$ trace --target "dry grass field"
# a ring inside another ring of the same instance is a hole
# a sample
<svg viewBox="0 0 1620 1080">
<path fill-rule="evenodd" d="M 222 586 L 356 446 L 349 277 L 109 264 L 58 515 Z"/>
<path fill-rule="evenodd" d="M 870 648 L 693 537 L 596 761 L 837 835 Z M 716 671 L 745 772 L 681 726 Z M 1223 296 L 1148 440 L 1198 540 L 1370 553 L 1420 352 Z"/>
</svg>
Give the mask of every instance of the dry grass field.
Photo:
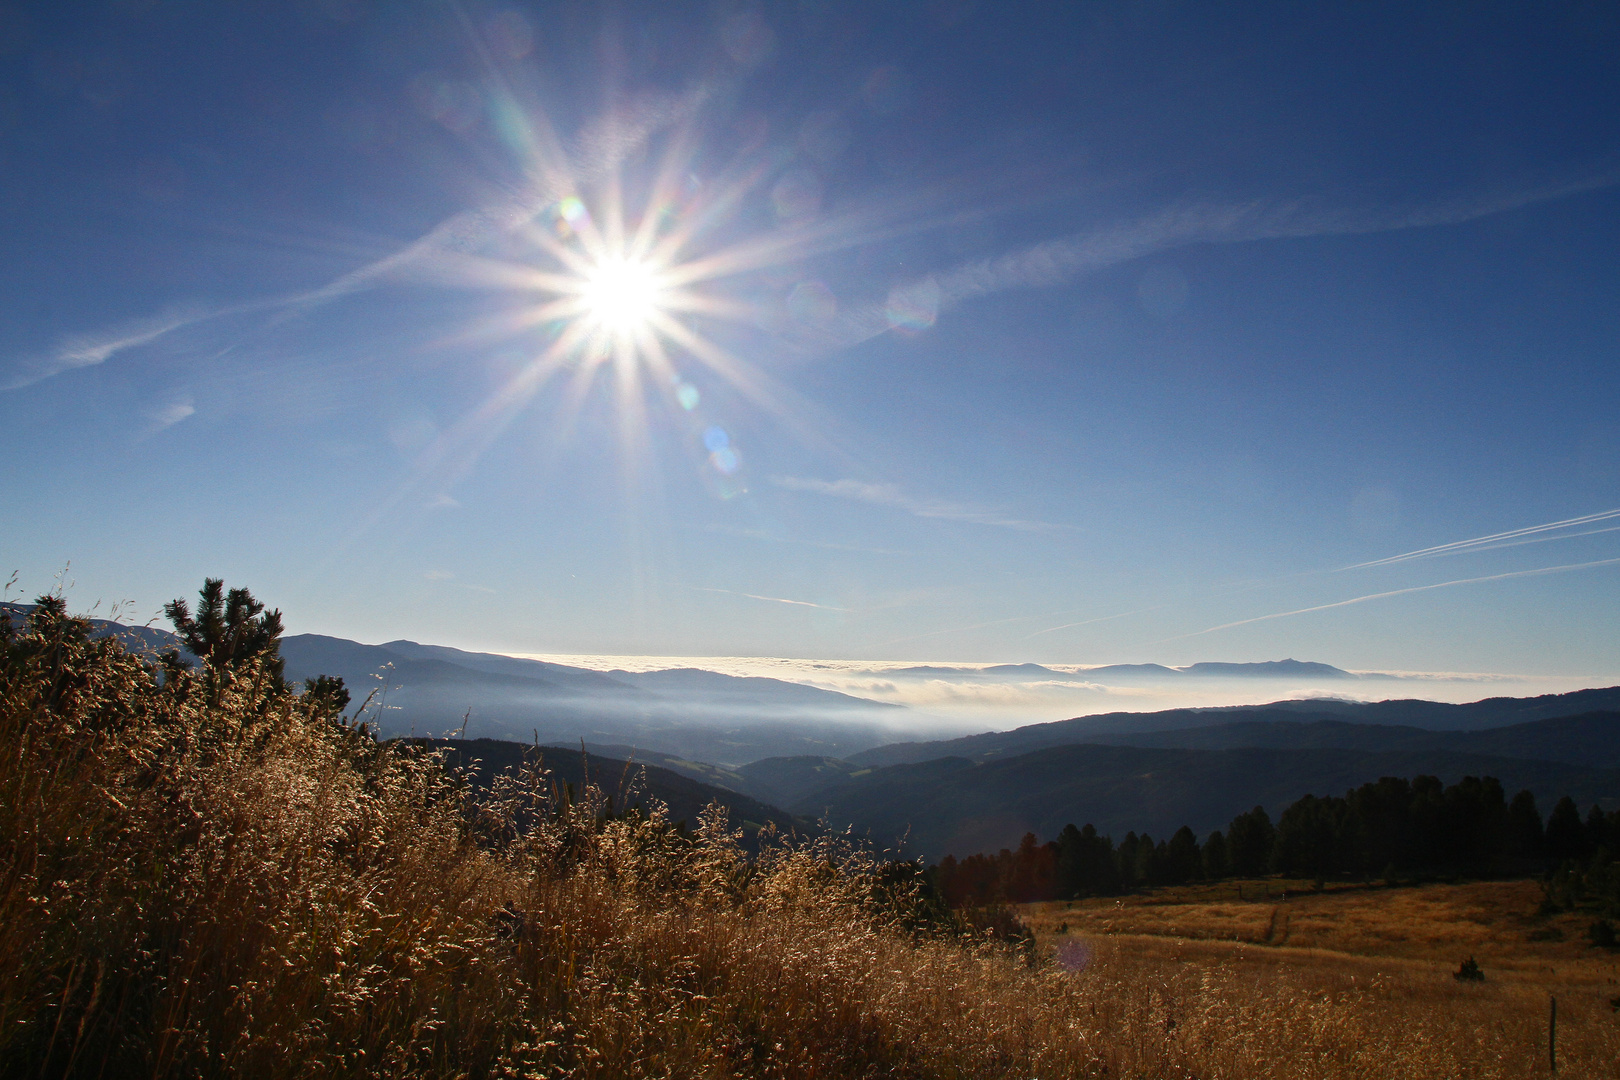
<svg viewBox="0 0 1620 1080">
<path fill-rule="evenodd" d="M 1533 883 L 1279 895 L 1217 887 L 1030 910 L 1041 945 L 1032 956 L 946 918 L 872 857 L 833 838 L 772 843 L 750 856 L 717 808 L 688 836 L 661 818 L 611 817 L 599 790 L 564 799 L 543 773 L 511 777 L 477 800 L 430 756 L 376 742 L 309 695 L 279 692 L 264 662 L 158 674 L 111 642 L 92 643 L 56 607 L 0 640 L 0 1078 L 347 1078 L 643 1080 L 979 1080 L 1089 1077 L 1098 1080 L 1445 1080 L 1547 1076 L 1547 994 L 1560 996 L 1559 1075 L 1620 1078 L 1620 1030 L 1612 959 L 1582 946 L 1580 919 L 1537 921 Z M 1450 974 L 1469 952 L 1485 966 L 1486 982 L 1460 984 Z"/>
<path fill-rule="evenodd" d="M 1028 905 L 1022 912 L 1045 954 L 1064 960 L 1102 999 L 1132 998 L 1136 1013 L 1147 1008 L 1139 983 L 1163 986 L 1163 1022 L 1184 1034 L 1167 1039 L 1166 1062 L 1189 1076 L 1551 1076 L 1548 1048 L 1549 998 L 1558 997 L 1558 1076 L 1620 1076 L 1620 958 L 1586 944 L 1587 915 L 1538 916 L 1541 889 L 1534 881 L 1311 889 L 1310 883 L 1272 880 L 1167 889 L 1129 897 Z M 1487 976 L 1483 983 L 1458 982 L 1452 974 L 1471 955 Z"/>
</svg>

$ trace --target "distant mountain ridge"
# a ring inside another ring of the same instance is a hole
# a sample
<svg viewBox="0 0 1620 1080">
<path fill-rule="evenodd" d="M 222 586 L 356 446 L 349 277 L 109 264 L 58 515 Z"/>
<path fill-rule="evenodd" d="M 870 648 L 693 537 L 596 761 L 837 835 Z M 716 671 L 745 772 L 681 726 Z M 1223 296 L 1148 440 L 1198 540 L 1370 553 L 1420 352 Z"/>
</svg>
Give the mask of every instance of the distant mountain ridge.
<svg viewBox="0 0 1620 1080">
<path fill-rule="evenodd" d="M 152 656 L 171 648 L 184 651 L 179 637 L 170 631 L 152 626 L 137 626 L 105 619 L 86 617 L 90 623 L 92 636 L 114 636 L 130 651 Z M 0 602 L 0 609 L 11 617 L 13 624 L 20 627 L 35 605 L 10 602 Z"/>
<path fill-rule="evenodd" d="M 583 784 L 586 770 L 611 788 L 633 775 L 678 818 L 691 820 L 708 801 L 721 800 L 749 827 L 805 828 L 809 819 L 854 829 L 882 849 L 903 848 L 929 859 L 1015 845 L 1027 830 L 1048 839 L 1066 824 L 1090 822 L 1105 832 L 1148 831 L 1160 839 L 1185 823 L 1203 834 L 1258 803 L 1276 812 L 1303 794 L 1334 795 L 1385 775 L 1497 776 L 1509 792 L 1531 789 L 1545 813 L 1564 794 L 1609 808 L 1620 806 L 1620 686 L 1525 698 L 1490 698 L 1460 705 L 1418 700 L 1365 702 L 1325 699 L 1275 701 L 1268 704 L 1089 716 L 954 739 L 895 743 L 885 718 L 906 710 L 796 683 L 683 668 L 649 672 L 601 671 L 399 640 L 375 646 L 319 634 L 282 638 L 288 678 L 342 675 L 359 701 L 375 688 L 374 712 L 386 737 L 463 730 L 473 738 L 444 743 L 464 761 L 480 758 L 485 779 L 540 748 L 559 781 Z M 1274 675 L 1361 678 L 1333 667 L 1288 660 L 1256 665 L 1190 665 L 1197 678 L 1252 678 L 1263 687 Z M 166 630 L 96 620 L 93 628 L 148 653 L 180 645 Z M 1038 665 L 1000 665 L 987 675 L 1030 681 L 1051 670 Z M 7 604 L 12 617 L 26 615 L 27 606 Z"/>
<path fill-rule="evenodd" d="M 690 668 L 645 672 L 599 671 L 548 662 L 399 641 L 369 646 L 339 638 L 305 634 L 282 638 L 281 649 L 289 678 L 301 679 L 321 674 L 342 676 L 358 700 L 375 689 L 383 735 L 432 735 L 465 729 L 466 735 L 530 742 L 576 742 L 643 747 L 689 760 L 728 765 L 773 756 L 813 753 L 841 756 L 889 741 L 891 720 L 907 711 L 902 707 L 781 680 L 736 676 Z"/>
<path fill-rule="evenodd" d="M 1279 701 L 1263 705 L 1165 710 L 1151 713 L 1119 712 L 1093 715 L 946 740 L 888 744 L 857 753 L 847 760 L 860 765 L 876 767 L 955 756 L 977 761 L 1084 742 L 1123 742 L 1144 734 L 1292 720 L 1301 723 L 1341 722 L 1350 725 L 1377 725 L 1432 730 L 1477 731 L 1591 712 L 1620 711 L 1620 686 L 1525 698 L 1491 698 L 1461 705 L 1412 699 L 1362 703 L 1325 699 Z"/>
<path fill-rule="evenodd" d="M 1271 748 L 1276 749 L 1334 749 L 1413 752 L 1442 751 L 1559 762 L 1599 768 L 1620 768 L 1620 711 L 1598 711 L 1480 730 L 1438 731 L 1414 727 L 1355 723 L 1339 720 L 1250 720 L 1207 727 L 1160 731 L 1100 733 L 1086 739 L 1092 744 L 1185 749 Z"/>
<path fill-rule="evenodd" d="M 884 669 L 883 675 L 902 678 L 925 678 L 945 676 L 990 681 L 1016 681 L 1049 680 L 1081 683 L 1103 681 L 1117 685 L 1236 680 L 1279 681 L 1323 680 L 1332 682 L 1391 681 L 1399 677 L 1381 672 L 1352 672 L 1325 663 L 1290 660 L 1251 662 L 1201 662 L 1181 667 L 1172 667 L 1154 663 L 1120 664 L 1064 670 L 1033 663 L 1003 664 L 983 666 L 921 665 Z"/>
<path fill-rule="evenodd" d="M 328 635 L 300 634 L 280 638 L 285 676 L 295 684 L 320 675 L 343 677 L 357 707 L 370 696 L 368 718 L 383 737 L 461 735 L 509 739 L 522 743 L 562 741 L 642 747 L 692 762 L 738 764 L 767 757 L 809 754 L 839 757 L 891 741 L 899 718 L 909 716 L 907 708 L 784 680 L 735 676 L 690 667 L 646 672 L 599 670 L 400 640 L 374 646 Z M 151 655 L 173 648 L 186 655 L 179 638 L 165 629 L 133 626 L 92 619 L 92 633 L 116 636 L 130 648 Z M 1 608 L 20 624 L 33 606 L 6 602 Z"/>
</svg>

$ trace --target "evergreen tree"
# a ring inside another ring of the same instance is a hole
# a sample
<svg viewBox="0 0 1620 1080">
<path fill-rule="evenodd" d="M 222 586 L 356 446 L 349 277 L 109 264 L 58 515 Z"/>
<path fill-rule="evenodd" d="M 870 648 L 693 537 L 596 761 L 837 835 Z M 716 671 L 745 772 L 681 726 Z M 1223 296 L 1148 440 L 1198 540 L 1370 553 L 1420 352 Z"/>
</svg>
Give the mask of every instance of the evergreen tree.
<svg viewBox="0 0 1620 1080">
<path fill-rule="evenodd" d="M 1119 880 L 1122 888 L 1129 889 L 1145 883 L 1145 877 L 1138 872 L 1144 863 L 1140 850 L 1146 837 L 1140 837 L 1133 831 L 1128 831 L 1125 837 L 1118 846 L 1116 853 Z M 1151 840 L 1147 845 L 1151 850 Z"/>
<path fill-rule="evenodd" d="M 261 661 L 271 680 L 271 691 L 275 694 L 285 693 L 288 688 L 283 676 L 284 662 L 279 653 L 279 641 L 283 628 L 280 610 L 269 611 L 244 588 L 235 588 L 226 593 L 221 579 L 207 578 L 199 594 L 199 604 L 195 618 L 184 598 L 165 605 L 164 611 L 188 651 L 199 659 L 210 674 L 216 677 L 251 661 Z"/>
<path fill-rule="evenodd" d="M 1503 851 L 1507 829 L 1507 805 L 1500 781 L 1493 777 L 1479 778 L 1466 775 L 1463 780 L 1445 790 L 1444 799 L 1446 810 L 1444 831 L 1441 840 L 1445 854 L 1437 863 L 1480 872 Z"/>
<path fill-rule="evenodd" d="M 1229 850 L 1225 835 L 1219 830 L 1214 830 L 1207 839 L 1202 848 L 1203 875 L 1206 879 L 1215 880 L 1224 878 L 1232 874 Z"/>
<path fill-rule="evenodd" d="M 1089 823 L 1079 830 L 1071 824 L 1064 827 L 1057 840 L 1056 893 L 1060 899 L 1071 899 L 1089 896 L 1110 895 L 1120 891 L 1121 881 L 1114 845 L 1109 837 L 1099 836 L 1094 826 Z"/>
<path fill-rule="evenodd" d="M 1599 851 L 1606 851 L 1611 858 L 1620 847 L 1616 842 L 1616 824 L 1612 818 L 1606 815 L 1598 805 L 1594 804 L 1590 809 L 1585 822 L 1585 831 L 1589 847 Z"/>
<path fill-rule="evenodd" d="M 1323 879 L 1355 868 L 1356 834 L 1348 800 L 1340 798 L 1306 795 L 1288 807 L 1278 819 L 1273 857 L 1273 866 L 1286 874 L 1301 874 Z"/>
<path fill-rule="evenodd" d="M 1546 855 L 1557 863 L 1567 859 L 1584 859 L 1590 852 L 1591 846 L 1574 800 L 1566 795 L 1555 806 L 1547 822 L 1544 839 Z"/>
<path fill-rule="evenodd" d="M 1359 854 L 1362 867 L 1369 870 L 1389 867 L 1410 868 L 1417 863 L 1416 845 L 1411 820 L 1413 793 L 1412 784 L 1403 778 L 1383 777 L 1375 783 L 1365 784 L 1347 795 L 1353 813 L 1360 825 L 1359 831 L 1362 849 Z"/>
<path fill-rule="evenodd" d="M 1263 807 L 1256 806 L 1252 810 L 1233 819 L 1227 830 L 1227 841 L 1232 871 L 1235 875 L 1250 877 L 1262 875 L 1269 870 L 1275 839 L 1275 828 Z"/>
<path fill-rule="evenodd" d="M 1202 865 L 1201 851 L 1195 833 L 1185 824 L 1172 837 L 1166 845 L 1160 875 L 1163 884 L 1183 884 L 1201 877 Z"/>
<path fill-rule="evenodd" d="M 1437 777 L 1421 775 L 1413 778 L 1411 785 L 1412 797 L 1409 812 L 1409 827 L 1412 840 L 1409 866 L 1432 867 L 1447 863 L 1449 854 L 1445 836 L 1447 815 L 1443 784 Z"/>
<path fill-rule="evenodd" d="M 352 699 L 341 677 L 328 676 L 323 674 L 315 678 L 305 679 L 304 698 L 329 715 L 335 717 L 340 716 Z"/>
<path fill-rule="evenodd" d="M 1521 790 L 1513 799 L 1508 808 L 1508 819 L 1505 840 L 1506 853 L 1509 858 L 1522 860 L 1542 858 L 1544 845 L 1544 832 L 1542 819 L 1533 795 L 1529 790 Z"/>
</svg>

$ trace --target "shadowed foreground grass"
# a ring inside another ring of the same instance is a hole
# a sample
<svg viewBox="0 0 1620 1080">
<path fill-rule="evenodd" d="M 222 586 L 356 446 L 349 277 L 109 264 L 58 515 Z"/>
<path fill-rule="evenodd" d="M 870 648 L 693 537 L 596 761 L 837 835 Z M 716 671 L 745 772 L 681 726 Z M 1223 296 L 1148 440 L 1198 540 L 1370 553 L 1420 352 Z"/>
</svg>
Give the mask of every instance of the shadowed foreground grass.
<svg viewBox="0 0 1620 1080">
<path fill-rule="evenodd" d="M 517 779 L 475 807 L 435 759 L 376 742 L 311 700 L 277 692 L 263 667 L 159 673 L 111 641 L 85 642 L 82 626 L 46 604 L 23 633 L 6 633 L 0 685 L 0 1073 L 11 1076 L 1135 1077 L 1499 1077 L 1535 1075 L 1544 1004 L 1505 986 L 1464 987 L 1426 972 L 1260 961 L 1209 945 L 1195 955 L 1163 939 L 1073 938 L 1034 966 L 1011 949 L 940 930 L 919 932 L 917 895 L 875 861 L 834 840 L 770 843 L 750 858 L 716 812 L 689 838 L 652 819 L 607 820 L 594 792 L 569 804 L 550 797 L 543 775 Z M 1613 1075 L 1620 1045 L 1610 1025 L 1572 1015 L 1566 1075 Z"/>
</svg>

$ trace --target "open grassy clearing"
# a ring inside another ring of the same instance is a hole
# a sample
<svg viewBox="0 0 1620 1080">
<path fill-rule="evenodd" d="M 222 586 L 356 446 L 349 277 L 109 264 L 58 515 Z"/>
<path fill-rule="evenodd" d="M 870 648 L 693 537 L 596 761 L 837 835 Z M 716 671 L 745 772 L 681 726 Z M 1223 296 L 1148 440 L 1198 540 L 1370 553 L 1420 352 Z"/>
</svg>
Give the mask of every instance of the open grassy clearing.
<svg viewBox="0 0 1620 1080">
<path fill-rule="evenodd" d="M 1389 887 L 1329 887 L 1317 893 L 1308 882 L 1258 880 L 1164 889 L 1128 896 L 1028 905 L 1023 916 L 1042 937 L 1060 936 L 1063 927 L 1076 934 L 1129 934 L 1226 941 L 1448 963 L 1454 968 L 1468 954 L 1498 971 L 1620 970 L 1615 956 L 1590 947 L 1585 936 L 1592 916 L 1575 913 L 1537 914 L 1543 892 L 1535 881 L 1480 882 Z"/>
<path fill-rule="evenodd" d="M 1040 950 L 1076 968 L 1079 980 L 1114 984 L 1122 994 L 1138 980 L 1183 988 L 1166 994 L 1166 1024 L 1177 1000 L 1207 1009 L 1237 1009 L 1230 1023 L 1264 1041 L 1245 1065 L 1254 1075 L 1425 1075 L 1441 1049 L 1456 1056 L 1459 1075 L 1548 1076 L 1548 997 L 1557 996 L 1560 1076 L 1620 1076 L 1620 957 L 1589 946 L 1584 933 L 1592 918 L 1577 914 L 1537 915 L 1542 889 L 1534 880 L 1313 889 L 1310 882 L 1271 879 L 1189 886 L 1127 896 L 1027 905 L 1020 912 L 1035 931 Z M 1487 976 L 1484 983 L 1462 983 L 1452 977 L 1462 958 L 1475 956 Z M 1289 1031 L 1316 1002 L 1328 1027 L 1290 1035 Z M 1224 1055 L 1212 1033 L 1205 1069 Z M 1207 1075 L 1244 1075 L 1232 1058 L 1233 1071 Z M 1295 1072 L 1276 1069 L 1285 1060 Z"/>
</svg>

